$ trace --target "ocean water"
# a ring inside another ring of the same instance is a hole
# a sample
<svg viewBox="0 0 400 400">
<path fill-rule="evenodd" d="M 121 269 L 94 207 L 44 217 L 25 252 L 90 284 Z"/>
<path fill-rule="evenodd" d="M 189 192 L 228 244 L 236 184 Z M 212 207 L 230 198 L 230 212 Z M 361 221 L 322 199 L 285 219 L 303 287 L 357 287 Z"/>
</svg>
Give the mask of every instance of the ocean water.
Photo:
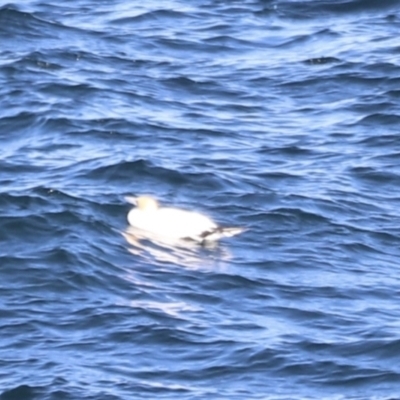
<svg viewBox="0 0 400 400">
<path fill-rule="evenodd" d="M 0 400 L 72 399 L 89 400 L 153 399 L 400 399 L 400 97 L 400 10 L 398 1 L 346 0 L 247 0 L 238 1 L 208 0 L 149 2 L 80 0 L 72 2 L 0 2 Z M 165 204 L 204 212 L 222 224 L 244 226 L 249 230 L 214 247 L 172 247 L 146 241 L 137 243 L 126 236 L 128 206 L 125 195 L 152 194 Z"/>
</svg>

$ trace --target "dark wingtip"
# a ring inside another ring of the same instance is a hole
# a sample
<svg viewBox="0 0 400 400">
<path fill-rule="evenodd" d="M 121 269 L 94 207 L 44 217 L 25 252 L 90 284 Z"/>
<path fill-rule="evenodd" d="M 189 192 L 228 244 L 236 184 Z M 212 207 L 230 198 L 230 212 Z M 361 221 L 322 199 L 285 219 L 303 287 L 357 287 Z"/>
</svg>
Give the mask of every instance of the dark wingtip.
<svg viewBox="0 0 400 400">
<path fill-rule="evenodd" d="M 239 227 L 218 227 L 210 231 L 206 231 L 202 233 L 199 237 L 201 238 L 203 242 L 206 241 L 212 241 L 220 239 L 224 237 L 231 237 L 241 233 L 247 230 L 247 228 Z"/>
</svg>

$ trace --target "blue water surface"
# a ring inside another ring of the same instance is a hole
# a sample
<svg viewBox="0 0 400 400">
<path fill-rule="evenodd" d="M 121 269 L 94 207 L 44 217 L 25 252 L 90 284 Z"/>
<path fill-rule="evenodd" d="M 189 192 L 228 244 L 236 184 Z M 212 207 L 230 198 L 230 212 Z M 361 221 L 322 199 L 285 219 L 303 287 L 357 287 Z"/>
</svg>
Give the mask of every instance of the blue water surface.
<svg viewBox="0 0 400 400">
<path fill-rule="evenodd" d="M 138 399 L 398 399 L 400 391 L 400 245 L 400 12 L 398 1 L 384 0 L 271 1 L 169 0 L 164 2 L 100 1 L 48 2 L 33 0 L 0 4 L 0 400 L 58 399 L 103 400 Z M 138 242 L 126 235 L 128 206 L 124 196 L 144 194 L 153 195 L 165 204 L 204 212 L 222 224 L 247 227 L 247 232 L 214 246 L 165 246 L 146 240 Z"/>
</svg>

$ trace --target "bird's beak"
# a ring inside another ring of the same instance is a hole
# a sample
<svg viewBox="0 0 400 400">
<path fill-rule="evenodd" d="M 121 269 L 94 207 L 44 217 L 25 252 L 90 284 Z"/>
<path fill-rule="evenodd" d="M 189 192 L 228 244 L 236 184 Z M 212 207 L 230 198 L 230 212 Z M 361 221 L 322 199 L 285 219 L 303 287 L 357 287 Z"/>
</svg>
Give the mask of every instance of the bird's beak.
<svg viewBox="0 0 400 400">
<path fill-rule="evenodd" d="M 126 196 L 125 199 L 127 202 L 136 206 L 137 206 L 137 198 L 136 198 L 132 196 Z"/>
</svg>

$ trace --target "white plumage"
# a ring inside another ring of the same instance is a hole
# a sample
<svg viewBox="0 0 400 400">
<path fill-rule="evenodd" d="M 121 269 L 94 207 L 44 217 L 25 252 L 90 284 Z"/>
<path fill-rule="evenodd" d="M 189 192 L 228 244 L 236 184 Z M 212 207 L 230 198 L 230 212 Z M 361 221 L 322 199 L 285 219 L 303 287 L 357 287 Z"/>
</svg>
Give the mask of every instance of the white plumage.
<svg viewBox="0 0 400 400">
<path fill-rule="evenodd" d="M 180 209 L 167 207 L 160 207 L 157 200 L 149 196 L 141 196 L 136 198 L 128 197 L 125 200 L 137 206 L 128 213 L 128 222 L 134 228 L 147 233 L 153 236 L 162 237 L 175 240 L 188 240 L 195 241 L 200 243 L 216 241 L 223 237 L 229 237 L 243 232 L 244 228 L 232 227 L 220 227 L 208 217 L 197 212 L 188 211 Z"/>
</svg>

